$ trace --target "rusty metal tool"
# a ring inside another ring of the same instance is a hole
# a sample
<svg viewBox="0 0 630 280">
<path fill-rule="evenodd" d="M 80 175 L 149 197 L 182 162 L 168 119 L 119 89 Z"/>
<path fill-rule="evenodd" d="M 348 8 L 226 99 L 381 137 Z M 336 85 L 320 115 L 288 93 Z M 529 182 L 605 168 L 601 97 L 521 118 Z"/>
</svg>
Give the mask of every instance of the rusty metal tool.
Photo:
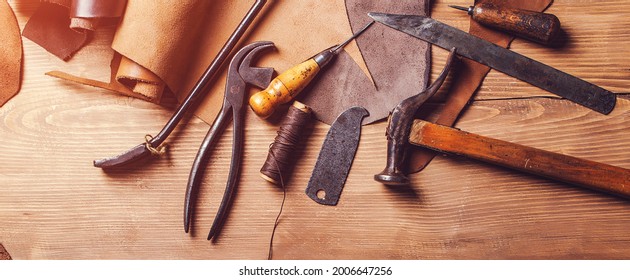
<svg viewBox="0 0 630 280">
<path fill-rule="evenodd" d="M 275 47 L 272 42 L 257 42 L 246 46 L 236 53 L 229 66 L 224 98 L 222 108 L 203 141 L 194 161 L 191 171 L 186 191 L 184 207 L 184 228 L 187 233 L 190 227 L 195 198 L 203 178 L 203 173 L 210 154 L 210 151 L 217 142 L 230 119 L 233 121 L 233 129 L 232 154 L 228 178 L 224 195 L 208 236 L 208 241 L 220 231 L 225 219 L 238 183 L 241 162 L 243 157 L 243 149 L 245 105 L 247 92 L 247 85 L 252 85 L 262 89 L 272 80 L 273 68 L 259 68 L 251 66 L 253 62 L 263 50 Z"/>
<path fill-rule="evenodd" d="M 476 21 L 483 25 L 491 28 L 498 29 L 523 38 L 543 44 L 549 44 L 559 32 L 560 28 L 560 22 L 558 18 L 552 14 L 513 8 L 505 7 L 492 3 L 480 3 L 473 6 L 465 7 L 453 5 L 449 5 L 449 7 L 465 11 Z"/>
<path fill-rule="evenodd" d="M 375 175 L 374 179 L 386 185 L 394 186 L 409 185 L 409 178 L 404 174 L 405 155 L 410 144 L 427 148 L 441 152 L 455 154 L 501 166 L 600 191 L 624 197 L 630 198 L 630 170 L 613 166 L 529 147 L 461 131 L 457 129 L 430 123 L 422 120 L 414 119 L 416 112 L 425 99 L 437 91 L 446 77 L 454 52 L 452 51 L 444 69 L 438 78 L 425 92 L 407 99 L 398 104 L 392 112 L 387 128 L 388 149 L 386 168 L 380 173 Z"/>
<path fill-rule="evenodd" d="M 316 202 L 325 205 L 336 205 L 338 202 L 358 147 L 361 131 L 361 123 L 364 118 L 370 114 L 367 110 L 361 107 L 351 107 L 338 116 L 331 126 L 323 143 L 315 166 L 305 191 L 308 196 Z"/>
<path fill-rule="evenodd" d="M 278 106 L 290 102 L 294 98 L 316 77 L 320 70 L 330 63 L 343 48 L 369 28 L 375 22 L 372 21 L 344 42 L 329 48 L 321 52 L 301 63 L 287 70 L 274 79 L 272 81 L 266 89 L 251 96 L 249 102 L 251 109 L 260 117 L 264 119 L 272 115 Z"/>
<path fill-rule="evenodd" d="M 442 71 L 436 80 L 424 91 L 408 98 L 399 103 L 394 109 L 389 117 L 386 132 L 388 142 L 387 147 L 387 163 L 385 168 L 381 173 L 374 175 L 374 179 L 387 185 L 405 185 L 409 184 L 409 180 L 405 173 L 405 168 L 408 146 L 409 132 L 413 121 L 413 117 L 422 104 L 437 92 L 447 77 L 456 56 L 456 50 L 452 49 L 447 59 L 447 61 Z"/>
<path fill-rule="evenodd" d="M 106 168 L 118 167 L 135 161 L 155 153 L 156 149 L 163 147 L 164 142 L 184 116 L 186 112 L 197 106 L 200 101 L 202 96 L 206 93 L 213 79 L 240 39 L 246 32 L 266 3 L 266 0 L 256 0 L 255 2 L 221 49 L 189 94 L 177 109 L 175 113 L 160 132 L 156 136 L 149 139 L 144 143 L 140 144 L 121 154 L 113 157 L 97 160 L 93 163 L 95 167 Z"/>
<path fill-rule="evenodd" d="M 614 109 L 616 101 L 616 94 L 593 84 L 534 60 L 479 38 L 435 20 L 424 16 L 387 14 L 381 13 L 368 13 L 371 18 L 387 26 L 448 50 L 453 48 L 457 48 L 457 54 L 485 65 L 511 76 L 560 96 L 603 114 L 608 114 Z"/>
</svg>

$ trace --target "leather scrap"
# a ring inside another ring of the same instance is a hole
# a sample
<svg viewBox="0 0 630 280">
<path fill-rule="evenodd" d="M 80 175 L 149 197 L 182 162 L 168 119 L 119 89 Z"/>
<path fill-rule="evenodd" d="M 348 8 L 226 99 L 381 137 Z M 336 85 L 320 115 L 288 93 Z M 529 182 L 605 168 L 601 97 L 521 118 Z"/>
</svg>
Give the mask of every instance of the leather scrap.
<svg viewBox="0 0 630 280">
<path fill-rule="evenodd" d="M 114 53 L 110 66 L 111 73 L 109 82 L 105 82 L 81 77 L 69 74 L 62 71 L 51 71 L 44 74 L 50 76 L 64 80 L 88 86 L 104 89 L 122 94 L 123 95 L 140 99 L 151 102 L 155 102 L 155 100 L 150 100 L 147 96 L 137 93 L 130 89 L 125 85 L 121 83 L 117 80 L 117 70 L 121 62 L 122 58 L 118 53 Z"/>
<path fill-rule="evenodd" d="M 25 27 L 22 34 L 48 51 L 63 60 L 67 60 L 86 44 L 92 31 L 97 28 L 101 18 L 110 18 L 119 17 L 122 13 L 126 4 L 126 0 L 45 0 L 30 18 Z"/>
<path fill-rule="evenodd" d="M 410 96 L 417 94 L 426 88 L 429 79 L 430 69 L 430 47 L 428 43 L 416 39 L 381 25 L 374 25 L 357 39 L 357 43 L 373 79 L 374 85 L 353 59 L 343 53 L 320 74 L 319 80 L 313 83 L 311 88 L 303 93 L 299 99 L 313 108 L 315 116 L 320 120 L 329 124 L 342 112 L 346 109 L 353 106 L 360 106 L 366 108 L 371 114 L 364 120 L 364 124 L 371 123 L 387 117 L 390 111 L 402 100 Z M 391 13 L 428 15 L 430 0 L 383 1 L 361 0 L 346 0 L 346 10 L 354 33 L 371 20 L 366 13 L 375 11 Z"/>
<path fill-rule="evenodd" d="M 114 48 L 135 64 L 155 74 L 164 82 L 165 90 L 174 92 L 180 101 L 184 99 L 253 3 L 253 1 L 214 0 L 169 1 L 169 5 L 155 5 L 157 1 L 137 0 L 130 0 L 115 35 Z M 325 3 L 315 0 L 302 0 L 298 6 L 292 1 L 270 1 L 242 43 L 264 40 L 273 41 L 278 50 L 265 55 L 258 64 L 273 67 L 278 71 L 283 71 L 321 51 L 348 38 L 353 33 L 345 10 L 345 0 L 332 0 Z M 203 120 L 211 124 L 222 105 L 222 96 L 225 84 L 225 74 L 217 76 L 208 93 L 195 114 Z M 95 81 L 59 72 L 51 72 L 49 74 L 116 91 L 128 95 L 131 90 L 118 91 L 118 85 L 114 85 L 115 79 L 109 82 Z M 353 42 L 344 49 L 363 72 L 362 76 L 367 76 L 368 71 L 356 43 Z M 127 72 L 143 73 L 141 71 L 131 70 Z"/>
<path fill-rule="evenodd" d="M 3 246 L 4 245 L 0 244 L 0 260 L 12 260 L 12 257 L 10 255 Z"/>
<path fill-rule="evenodd" d="M 447 99 L 442 107 L 437 109 L 436 114 L 437 118 L 431 121 L 441 125 L 452 126 L 454 125 L 461 112 L 477 90 L 490 70 L 488 66 L 483 65 L 468 59 L 461 59 L 457 72 L 457 76 L 447 93 Z M 504 33 L 487 28 L 479 24 L 471 18 L 470 21 L 469 33 L 506 48 L 508 48 L 514 37 Z M 495 3 L 499 5 L 535 11 L 543 11 L 550 6 L 553 0 L 479 0 L 474 3 Z M 411 149 L 409 159 L 409 172 L 418 172 L 426 167 L 436 154 L 435 152 L 425 149 Z M 419 111 L 423 111 L 422 106 Z"/>
<path fill-rule="evenodd" d="M 3 34 L 3 39 L 0 43 L 0 107 L 4 104 L 19 92 L 21 84 L 22 44 L 18 23 L 15 15 L 11 7 L 6 0 L 0 0 L 0 34 Z"/>
<path fill-rule="evenodd" d="M 117 80 L 131 88 L 134 92 L 142 94 L 153 100 L 159 101 L 166 85 L 173 92 L 180 91 L 181 80 L 186 78 L 186 73 L 192 58 L 191 54 L 197 49 L 197 41 L 201 25 L 207 14 L 212 1 L 170 1 L 166 6 L 162 1 L 146 0 L 130 0 L 125 11 L 125 15 L 120 23 L 112 44 L 112 48 L 123 56 L 117 75 Z"/>
</svg>

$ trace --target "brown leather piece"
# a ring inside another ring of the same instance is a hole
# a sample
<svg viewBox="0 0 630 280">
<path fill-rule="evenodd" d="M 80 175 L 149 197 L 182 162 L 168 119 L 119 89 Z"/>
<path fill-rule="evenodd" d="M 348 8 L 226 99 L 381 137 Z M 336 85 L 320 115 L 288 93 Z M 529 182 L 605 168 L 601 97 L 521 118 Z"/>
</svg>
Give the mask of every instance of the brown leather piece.
<svg viewBox="0 0 630 280">
<path fill-rule="evenodd" d="M 346 13 L 344 0 L 332 0 L 324 2 L 316 0 L 301 0 L 299 5 L 295 5 L 295 1 L 269 1 L 246 38 L 246 42 L 261 41 L 271 41 L 275 43 L 277 51 L 263 55 L 257 65 L 274 68 L 279 73 L 305 60 L 324 49 L 343 41 L 352 35 L 352 30 Z M 254 1 L 215 0 L 206 13 L 197 43 L 196 56 L 188 70 L 177 94 L 180 101 L 185 97 L 233 30 Z M 216 78 L 209 91 L 196 113 L 200 118 L 209 123 L 213 121 L 221 106 L 225 84 L 225 72 Z M 355 41 L 345 47 L 345 51 L 363 71 L 362 76 L 366 77 L 367 69 Z"/>
<path fill-rule="evenodd" d="M 180 101 L 187 95 L 254 1 L 243 1 L 221 0 L 172 1 L 169 5 L 156 5 L 155 1 L 137 0 L 128 2 L 121 24 L 116 32 L 113 48 L 135 63 L 159 77 L 169 89 L 175 93 Z M 298 6 L 292 1 L 269 1 L 242 43 L 264 40 L 275 42 L 277 51 L 265 54 L 257 64 L 274 68 L 279 72 L 283 71 L 321 51 L 350 37 L 352 32 L 345 9 L 345 0 L 332 0 L 325 3 L 315 0 L 302 0 Z M 196 114 L 205 121 L 211 124 L 220 108 L 225 84 L 225 73 L 216 78 Z M 345 52 L 351 57 L 359 71 L 355 70 L 344 75 L 353 75 L 353 79 L 366 79 L 367 68 L 355 41 L 345 47 Z M 85 83 L 108 88 L 119 88 L 110 84 L 94 81 L 55 72 L 56 76 L 71 77 L 73 81 L 80 80 Z M 136 69 L 129 71 L 127 74 L 141 73 Z M 372 85 L 369 81 L 361 84 Z M 123 73 L 114 68 L 117 74 Z M 123 93 L 128 95 L 129 91 Z"/>
<path fill-rule="evenodd" d="M 465 106 L 469 101 L 480 86 L 483 80 L 490 70 L 489 67 L 467 59 L 463 59 L 457 70 L 457 76 L 454 80 L 447 94 L 447 100 L 437 113 L 437 119 L 431 121 L 442 125 L 453 126 Z M 501 32 L 492 30 L 481 25 L 471 19 L 470 24 L 469 33 L 494 43 L 500 46 L 507 48 L 514 37 Z M 536 11 L 543 11 L 550 6 L 553 0 L 479 0 L 474 3 L 493 3 L 510 7 Z M 435 152 L 425 149 L 411 149 L 409 160 L 409 172 L 418 172 L 426 167 L 436 154 Z"/>
<path fill-rule="evenodd" d="M 126 0 L 47 0 L 42 2 L 40 6 L 29 20 L 26 25 L 23 31 L 23 35 L 56 56 L 65 61 L 71 58 L 73 54 L 83 47 L 89 39 L 90 32 L 97 28 L 101 18 L 108 18 L 120 16 L 124 10 Z"/>
<path fill-rule="evenodd" d="M 105 82 L 81 77 L 73 75 L 60 71 L 51 71 L 46 73 L 46 75 L 61 79 L 67 81 L 89 86 L 105 89 L 111 91 L 127 96 L 137 98 L 148 101 L 156 102 L 155 100 L 151 100 L 146 96 L 135 92 L 123 84 L 122 84 L 116 79 L 117 71 L 121 62 L 122 58 L 119 54 L 115 53 L 110 65 L 111 74 L 109 82 Z"/>
<path fill-rule="evenodd" d="M 40 6 L 29 20 L 26 25 L 23 31 L 23 36 L 38 44 L 51 53 L 63 60 L 67 60 L 87 42 L 88 34 L 83 30 L 77 30 L 70 28 L 70 19 L 67 13 L 67 6 L 64 6 L 60 3 L 42 2 Z"/>
<path fill-rule="evenodd" d="M 4 104 L 19 92 L 21 84 L 22 56 L 22 44 L 20 32 L 17 20 L 10 5 L 4 0 L 0 0 L 0 34 L 3 34 L 2 42 L 0 42 L 0 107 Z"/>
<path fill-rule="evenodd" d="M 318 78 L 309 89 L 305 91 L 299 99 L 313 108 L 315 116 L 320 120 L 328 124 L 332 123 L 337 116 L 346 109 L 353 106 L 360 106 L 366 108 L 370 114 L 362 123 L 366 124 L 385 118 L 398 102 L 408 97 L 419 93 L 425 88 L 428 82 L 430 71 L 430 48 L 428 43 L 416 39 L 380 24 L 375 24 L 358 38 L 357 42 L 376 86 L 375 88 L 367 75 L 360 69 L 355 61 L 344 53 L 340 54 L 334 62 L 324 69 Z M 346 0 L 346 9 L 354 33 L 372 20 L 366 14 L 374 11 L 390 13 L 427 15 L 429 0 L 383 1 L 360 0 Z"/>
<path fill-rule="evenodd" d="M 4 245 L 0 244 L 0 260 L 12 260 L 12 257 L 10 255 L 3 246 Z"/>
</svg>

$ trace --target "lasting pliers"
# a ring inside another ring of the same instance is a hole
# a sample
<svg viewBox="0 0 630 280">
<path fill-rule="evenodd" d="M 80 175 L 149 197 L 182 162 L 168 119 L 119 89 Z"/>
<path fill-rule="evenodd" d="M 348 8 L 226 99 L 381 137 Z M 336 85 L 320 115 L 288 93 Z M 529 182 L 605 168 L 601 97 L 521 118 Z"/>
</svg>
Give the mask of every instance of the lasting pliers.
<svg viewBox="0 0 630 280">
<path fill-rule="evenodd" d="M 246 110 L 245 100 L 247 85 L 253 85 L 263 90 L 270 82 L 274 71 L 273 68 L 260 68 L 251 66 L 252 62 L 263 50 L 274 47 L 273 42 L 256 42 L 244 47 L 236 53 L 229 66 L 222 108 L 202 143 L 192 166 L 186 191 L 184 207 L 184 229 L 188 234 L 192 218 L 192 213 L 198 190 L 203 178 L 203 172 L 208 161 L 209 152 L 219 139 L 220 131 L 224 130 L 231 116 L 233 120 L 233 141 L 232 154 L 228 178 L 224 195 L 208 236 L 208 241 L 219 232 L 227 215 L 238 181 L 240 167 L 243 156 L 244 116 Z"/>
</svg>

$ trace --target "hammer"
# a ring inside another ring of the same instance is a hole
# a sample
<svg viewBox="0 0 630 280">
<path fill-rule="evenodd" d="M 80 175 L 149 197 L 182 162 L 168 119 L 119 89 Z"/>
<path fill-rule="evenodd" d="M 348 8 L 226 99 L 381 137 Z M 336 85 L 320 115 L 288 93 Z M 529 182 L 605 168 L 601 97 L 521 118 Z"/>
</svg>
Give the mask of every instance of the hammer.
<svg viewBox="0 0 630 280">
<path fill-rule="evenodd" d="M 435 124 L 418 119 L 414 120 L 415 113 L 424 100 L 437 91 L 448 71 L 450 59 L 440 77 L 425 92 L 403 101 L 392 111 L 387 129 L 388 146 L 387 167 L 380 173 L 375 175 L 374 179 L 386 185 L 398 186 L 409 184 L 409 180 L 404 173 L 405 154 L 410 144 L 427 148 L 440 152 L 454 154 L 521 171 L 559 181 L 623 197 L 630 198 L 630 170 L 618 167 L 534 148 L 490 138 Z M 421 102 L 410 102 L 410 100 L 421 100 Z"/>
</svg>

